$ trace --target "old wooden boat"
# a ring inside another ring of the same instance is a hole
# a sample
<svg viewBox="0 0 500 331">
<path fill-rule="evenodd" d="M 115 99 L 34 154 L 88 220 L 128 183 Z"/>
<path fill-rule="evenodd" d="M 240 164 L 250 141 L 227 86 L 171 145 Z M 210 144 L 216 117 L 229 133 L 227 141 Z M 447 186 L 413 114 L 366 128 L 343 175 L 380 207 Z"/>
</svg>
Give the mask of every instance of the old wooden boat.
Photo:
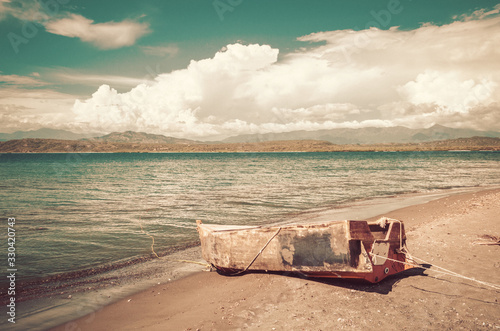
<svg viewBox="0 0 500 331">
<path fill-rule="evenodd" d="M 403 221 L 386 218 L 382 218 L 375 222 L 349 220 L 295 225 L 271 226 L 240 226 L 207 224 L 197 221 L 197 229 L 200 236 L 203 258 L 221 273 L 231 275 L 241 274 L 246 271 L 257 270 L 281 272 L 294 272 L 313 277 L 347 278 L 362 279 L 375 283 L 389 276 L 413 267 L 409 256 L 406 252 L 406 239 Z"/>
</svg>

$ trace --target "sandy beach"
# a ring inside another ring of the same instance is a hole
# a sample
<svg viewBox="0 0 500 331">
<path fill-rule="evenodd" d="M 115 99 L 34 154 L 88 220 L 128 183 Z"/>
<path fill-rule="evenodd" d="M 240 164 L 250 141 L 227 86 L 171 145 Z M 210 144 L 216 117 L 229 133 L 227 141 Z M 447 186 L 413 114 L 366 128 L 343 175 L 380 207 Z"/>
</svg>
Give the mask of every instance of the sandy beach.
<svg viewBox="0 0 500 331">
<path fill-rule="evenodd" d="M 261 273 L 250 273 L 236 277 L 221 276 L 215 272 L 200 272 L 179 280 L 159 285 L 110 305 L 79 319 L 64 324 L 52 330 L 255 330 L 323 330 L 346 329 L 404 330 L 425 329 L 450 330 L 500 330 L 500 245 L 486 245 L 488 237 L 500 237 L 500 189 L 459 194 L 389 212 L 382 215 L 405 221 L 409 250 L 415 257 L 423 259 L 427 269 L 412 269 L 376 284 L 338 279 L 326 280 Z M 497 285 L 496 288 L 473 280 L 437 273 L 439 266 L 467 277 Z"/>
</svg>

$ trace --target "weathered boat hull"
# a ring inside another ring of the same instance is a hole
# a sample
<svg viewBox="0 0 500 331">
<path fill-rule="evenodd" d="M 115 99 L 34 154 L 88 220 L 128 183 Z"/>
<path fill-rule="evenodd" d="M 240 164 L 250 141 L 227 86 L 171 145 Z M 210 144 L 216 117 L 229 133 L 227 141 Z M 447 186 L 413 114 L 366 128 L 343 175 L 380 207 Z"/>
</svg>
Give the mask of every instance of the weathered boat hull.
<svg viewBox="0 0 500 331">
<path fill-rule="evenodd" d="M 220 271 L 227 274 L 240 273 L 247 270 L 259 270 L 283 272 L 296 272 L 315 277 L 346 278 L 364 279 L 373 283 L 378 282 L 390 275 L 395 274 L 409 268 L 403 248 L 406 240 L 403 222 L 384 218 L 380 221 L 371 223 L 351 220 L 313 224 L 261 227 L 255 226 L 225 226 L 205 224 L 197 221 L 200 236 L 203 258 Z"/>
</svg>

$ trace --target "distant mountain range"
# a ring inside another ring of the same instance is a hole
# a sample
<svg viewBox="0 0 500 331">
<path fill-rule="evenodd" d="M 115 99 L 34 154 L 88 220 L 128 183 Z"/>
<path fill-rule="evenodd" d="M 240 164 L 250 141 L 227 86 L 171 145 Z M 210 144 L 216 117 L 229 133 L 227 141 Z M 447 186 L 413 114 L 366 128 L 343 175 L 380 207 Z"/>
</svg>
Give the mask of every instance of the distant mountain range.
<svg viewBox="0 0 500 331">
<path fill-rule="evenodd" d="M 199 143 L 198 141 L 169 137 L 162 135 L 151 134 L 140 132 L 127 131 L 125 132 L 114 132 L 100 137 L 96 137 L 91 139 L 85 139 L 94 141 L 116 143 L 129 143 L 152 144 L 194 144 Z"/>
<path fill-rule="evenodd" d="M 382 151 L 500 151 L 500 138 L 480 137 L 472 137 L 428 142 L 412 143 L 359 144 L 342 145 L 318 140 L 298 140 L 274 141 L 251 143 L 198 143 L 194 144 L 180 143 L 169 143 L 161 144 L 111 142 L 94 140 L 71 140 L 37 139 L 30 138 L 0 142 L 0 153 L 112 153 L 122 152 L 137 153 L 163 153 L 174 152 L 178 153 L 191 152 L 204 153 L 243 152 L 338 152 L 357 151 L 361 152 Z"/>
<path fill-rule="evenodd" d="M 17 139 L 33 138 L 48 139 L 74 140 L 77 140 L 86 138 L 90 138 L 100 135 L 98 134 L 80 134 L 74 133 L 70 131 L 53 129 L 45 128 L 40 129 L 28 131 L 17 131 L 13 133 L 0 133 L 0 141 L 5 141 Z"/>
<path fill-rule="evenodd" d="M 260 142 L 267 141 L 296 140 L 318 140 L 327 141 L 336 144 L 367 144 L 390 143 L 411 143 L 426 142 L 450 139 L 477 137 L 500 137 L 500 132 L 490 131 L 482 131 L 470 129 L 459 129 L 451 128 L 439 125 L 435 125 L 425 129 L 410 129 L 402 126 L 383 128 L 379 128 L 371 127 L 355 129 L 339 129 L 308 131 L 296 131 L 280 133 L 253 134 L 236 136 L 225 139 L 221 142 L 228 143 Z"/>
<path fill-rule="evenodd" d="M 452 139 L 476 137 L 489 137 L 496 138 L 500 137 L 500 132 L 490 131 L 482 131 L 470 129 L 461 129 L 451 128 L 439 125 L 424 129 L 410 129 L 403 126 L 383 128 L 372 127 L 355 129 L 339 129 L 308 131 L 297 131 L 278 133 L 255 134 L 241 135 L 230 137 L 219 142 L 210 142 L 210 144 L 219 143 L 246 143 L 276 141 L 303 140 L 312 140 L 325 141 L 335 144 L 370 144 L 393 143 L 418 143 Z M 77 134 L 69 131 L 44 128 L 32 131 L 18 131 L 10 134 L 0 133 L 0 141 L 29 138 L 69 140 L 82 140 L 113 143 L 156 144 L 201 144 L 201 141 L 176 138 L 162 135 L 131 131 L 121 132 L 115 132 L 102 136 L 98 134 Z"/>
</svg>

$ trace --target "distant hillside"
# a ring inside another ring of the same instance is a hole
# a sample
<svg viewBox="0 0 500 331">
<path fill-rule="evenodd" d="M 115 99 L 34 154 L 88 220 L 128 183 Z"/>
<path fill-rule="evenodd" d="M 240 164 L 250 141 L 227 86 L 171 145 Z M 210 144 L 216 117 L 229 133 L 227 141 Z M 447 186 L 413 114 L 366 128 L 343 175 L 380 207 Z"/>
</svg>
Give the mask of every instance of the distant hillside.
<svg viewBox="0 0 500 331">
<path fill-rule="evenodd" d="M 71 153 L 102 152 L 106 153 L 125 152 L 150 152 L 154 153 L 165 152 L 247 152 L 338 152 L 361 151 L 438 151 L 461 150 L 477 150 L 500 151 L 500 138 L 478 137 L 463 138 L 430 142 L 414 143 L 359 144 L 336 145 L 326 141 L 309 140 L 287 141 L 273 141 L 254 143 L 239 143 L 225 144 L 221 143 L 209 144 L 197 143 L 193 144 L 187 143 L 171 143 L 155 144 L 110 142 L 93 140 L 77 140 L 32 139 L 12 140 L 0 143 L 0 153 Z"/>
<path fill-rule="evenodd" d="M 414 143 L 463 138 L 469 138 L 477 136 L 484 137 L 500 137 L 500 132 L 490 131 L 481 131 L 470 129 L 456 129 L 438 125 L 423 129 L 410 129 L 402 126 L 385 128 L 377 128 L 373 127 L 354 129 L 340 129 L 309 131 L 298 131 L 278 133 L 256 134 L 241 135 L 228 138 L 218 142 L 206 142 L 206 144 L 229 143 L 247 143 L 273 141 L 306 140 L 325 141 L 335 144 L 373 144 L 396 143 Z M 30 138 L 65 140 L 90 140 L 98 142 L 151 144 L 201 144 L 202 142 L 193 140 L 176 138 L 162 135 L 131 131 L 121 132 L 114 132 L 103 136 L 93 133 L 79 134 L 68 131 L 43 128 L 38 130 L 28 131 L 19 131 L 9 134 L 0 132 L 0 141 Z"/>
<path fill-rule="evenodd" d="M 198 142 L 192 140 L 175 138 L 162 135 L 151 134 L 140 132 L 127 131 L 125 132 L 115 132 L 99 137 L 91 139 L 93 141 L 105 142 L 116 143 L 129 143 L 152 144 L 193 144 Z"/>
<path fill-rule="evenodd" d="M 464 138 L 468 138 L 477 136 L 488 137 L 500 137 L 500 132 L 488 131 L 481 131 L 469 129 L 455 129 L 439 125 L 435 125 L 426 129 L 411 129 L 401 126 L 385 128 L 377 128 L 373 127 L 354 129 L 338 129 L 311 131 L 296 131 L 280 133 L 254 134 L 236 136 L 225 139 L 221 142 L 229 143 L 257 142 L 279 140 L 322 140 L 337 144 L 367 144 L 390 143 L 414 143 L 449 139 Z"/>
<path fill-rule="evenodd" d="M 79 134 L 64 130 L 58 130 L 54 129 L 42 128 L 42 129 L 27 131 L 17 131 L 13 133 L 0 133 L 0 141 L 4 141 L 16 139 L 32 138 L 49 139 L 75 140 L 86 138 L 91 138 L 95 136 L 95 134 Z"/>
</svg>

